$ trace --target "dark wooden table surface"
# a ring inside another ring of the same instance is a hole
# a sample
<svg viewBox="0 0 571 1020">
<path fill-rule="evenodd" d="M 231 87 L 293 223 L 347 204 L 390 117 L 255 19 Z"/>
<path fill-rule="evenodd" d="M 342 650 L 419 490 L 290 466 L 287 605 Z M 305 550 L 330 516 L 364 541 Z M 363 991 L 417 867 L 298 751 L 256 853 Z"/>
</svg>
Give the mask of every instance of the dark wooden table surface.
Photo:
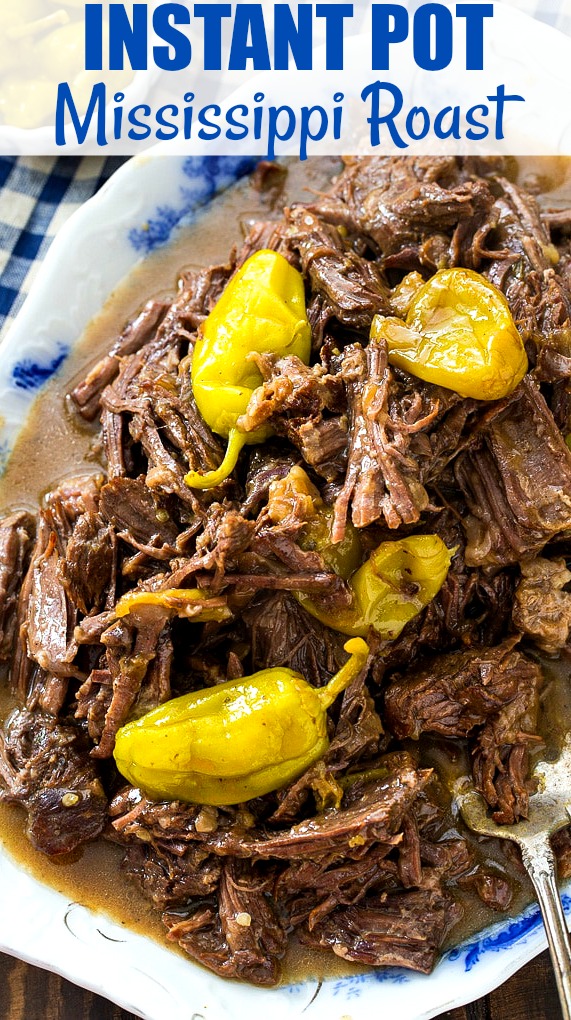
<svg viewBox="0 0 571 1020">
<path fill-rule="evenodd" d="M 53 975 L 0 954 L 0 1020 L 134 1020 L 133 1015 L 97 996 L 83 990 Z M 465 1007 L 442 1014 L 439 1020 L 561 1020 L 556 990 L 546 951 L 492 994 Z"/>
</svg>

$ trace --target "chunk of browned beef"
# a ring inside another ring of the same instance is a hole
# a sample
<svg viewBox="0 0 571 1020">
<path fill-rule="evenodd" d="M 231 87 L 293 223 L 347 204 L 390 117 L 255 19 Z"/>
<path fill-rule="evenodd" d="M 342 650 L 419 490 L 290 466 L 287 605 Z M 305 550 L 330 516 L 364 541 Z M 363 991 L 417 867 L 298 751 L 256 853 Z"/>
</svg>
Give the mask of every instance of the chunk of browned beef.
<svg viewBox="0 0 571 1020">
<path fill-rule="evenodd" d="M 77 519 L 86 512 L 96 512 L 98 508 L 100 490 L 104 480 L 102 473 L 94 474 L 90 473 L 65 478 L 55 489 L 47 493 L 44 499 L 44 504 L 54 515 L 61 538 L 68 539 Z"/>
<path fill-rule="evenodd" d="M 455 463 L 456 477 L 471 513 L 464 521 L 468 540 L 465 557 L 468 565 L 503 566 L 531 556 L 539 551 L 550 541 L 571 531 L 571 454 L 538 387 L 527 376 L 505 410 L 493 419 L 474 448 L 460 455 Z"/>
<path fill-rule="evenodd" d="M 106 698 L 110 695 L 98 744 L 93 748 L 92 755 L 97 758 L 107 758 L 112 755 L 117 731 L 126 721 L 138 700 L 143 699 L 142 713 L 168 697 L 171 659 L 168 612 L 159 607 L 143 607 L 127 617 L 128 623 L 120 620 L 111 625 L 101 636 L 101 641 L 106 649 L 106 665 L 112 679 L 112 687 L 110 693 L 106 682 L 100 697 Z M 167 653 L 165 665 L 166 677 L 158 685 L 156 697 L 145 696 L 144 684 L 149 684 L 150 666 L 166 647 Z"/>
<path fill-rule="evenodd" d="M 45 534 L 45 545 L 41 551 L 36 550 L 34 554 L 33 572 L 29 604 L 26 636 L 28 654 L 42 669 L 64 676 L 75 675 L 76 669 L 73 665 L 77 647 L 73 639 L 73 629 L 75 622 L 75 614 L 68 600 L 62 580 L 61 569 L 62 558 L 57 546 L 57 534 L 50 528 L 51 519 L 45 515 L 40 525 L 39 535 Z"/>
<path fill-rule="evenodd" d="M 12 686 L 23 704 L 35 687 L 33 700 L 41 702 L 48 712 L 53 705 L 57 711 L 65 696 L 69 676 L 82 675 L 74 661 L 77 649 L 73 631 L 79 611 L 64 580 L 66 550 L 79 520 L 86 515 L 97 515 L 101 475 L 79 475 L 65 480 L 45 497 L 45 508 L 40 512 L 36 537 L 28 568 L 19 593 L 14 650 L 11 675 Z M 52 690 L 46 702 L 42 701 L 42 688 L 47 672 Z M 89 587 L 89 579 L 83 581 Z M 54 693 L 59 686 L 59 694 Z"/>
<path fill-rule="evenodd" d="M 343 382 L 340 376 L 328 371 L 322 363 L 308 367 L 296 356 L 288 356 L 277 360 L 266 357 L 257 360 L 265 382 L 254 390 L 246 411 L 239 419 L 239 426 L 249 433 L 269 424 L 278 434 L 287 438 L 301 453 L 305 461 L 326 479 L 333 480 L 343 472 L 346 460 L 347 432 L 346 420 L 343 416 L 346 406 Z"/>
<path fill-rule="evenodd" d="M 445 509 L 426 522 L 426 530 L 439 536 L 450 550 L 455 550 L 447 576 L 440 590 L 416 623 L 417 635 L 415 652 L 419 655 L 453 649 L 462 646 L 478 647 L 498 644 L 509 630 L 517 581 L 515 569 L 507 569 L 492 575 L 481 568 L 468 567 L 465 562 L 465 535 L 458 516 Z M 394 659 L 398 652 L 398 641 L 386 646 L 385 661 Z M 411 661 L 413 648 L 399 659 L 399 669 Z"/>
<path fill-rule="evenodd" d="M 329 482 L 333 482 L 345 473 L 347 465 L 347 451 L 348 441 L 346 417 L 342 415 L 299 422 L 297 427 L 293 425 L 288 429 L 290 441 L 298 447 L 305 462 L 319 475 Z"/>
<path fill-rule="evenodd" d="M 328 607 L 344 608 L 352 599 L 347 585 L 341 577 L 327 565 L 321 553 L 315 549 L 303 549 L 298 542 L 298 525 L 291 529 L 287 523 L 272 525 L 262 518 L 256 526 L 256 538 L 251 552 L 244 554 L 240 567 L 247 572 L 250 559 L 255 565 L 254 573 L 245 577 L 232 579 L 234 584 L 239 583 L 241 589 L 263 587 L 305 592 L 309 594 L 318 593 Z M 257 575 L 270 574 L 265 578 Z"/>
<path fill-rule="evenodd" d="M 185 483 L 186 466 L 165 441 L 161 429 L 152 413 L 150 404 L 142 411 L 134 414 L 129 423 L 129 432 L 134 442 L 140 445 L 147 460 L 146 483 L 151 490 L 155 490 L 162 495 L 174 494 L 194 511 L 198 510 L 200 505 L 195 494 Z M 197 468 L 203 470 L 211 470 L 219 465 L 213 459 L 207 463 L 197 464 Z M 194 462 L 199 459 L 193 454 Z M 193 448 L 188 446 L 189 451 Z"/>
<path fill-rule="evenodd" d="M 59 724 L 50 715 L 22 710 L 11 716 L 6 734 L 0 733 L 0 798 L 23 805 L 28 814 L 27 834 L 34 847 L 51 856 L 69 852 L 100 834 L 106 822 L 107 801 L 95 767 L 77 729 Z"/>
<path fill-rule="evenodd" d="M 35 529 L 35 517 L 26 511 L 16 511 L 0 521 L 0 660 L 9 659 L 12 653 L 16 626 L 16 605 Z"/>
<path fill-rule="evenodd" d="M 287 244 L 299 254 L 304 275 L 308 278 L 313 296 L 318 295 L 322 297 L 327 318 L 333 319 L 345 327 L 368 334 L 372 318 L 376 313 L 391 314 L 390 291 L 378 264 L 360 257 L 343 238 L 337 228 L 323 221 L 313 212 L 302 206 L 296 206 L 287 213 Z"/>
<path fill-rule="evenodd" d="M 465 264 L 477 269 L 480 243 L 489 230 L 489 220 L 493 197 L 487 183 L 480 179 L 467 180 L 459 162 L 452 157 L 350 157 L 329 196 L 315 205 L 327 219 L 346 225 L 350 232 L 367 236 L 380 254 L 382 263 L 408 269 L 424 267 L 434 271 L 444 265 Z"/>
<path fill-rule="evenodd" d="M 139 716 L 168 700 L 171 695 L 171 671 L 173 655 L 173 646 L 170 627 L 164 615 L 150 612 L 145 620 L 139 613 L 134 628 L 115 621 L 100 636 L 106 650 L 101 665 L 107 668 L 94 668 L 76 693 L 76 718 L 87 720 L 88 733 L 95 745 L 93 752 L 94 757 L 108 757 L 113 747 L 116 731 L 127 719 L 131 712 Z"/>
<path fill-rule="evenodd" d="M 78 607 L 72 595 L 73 581 L 69 586 L 65 579 L 65 560 L 67 547 L 81 518 L 96 520 L 101 476 L 79 476 L 66 480 L 46 497 L 46 504 L 39 516 L 37 534 L 28 569 L 19 593 L 15 642 L 11 676 L 12 686 L 23 703 L 30 692 L 30 686 L 36 687 L 35 700 L 41 699 L 40 687 L 47 674 L 59 681 L 59 697 L 49 701 L 63 702 L 69 677 L 82 675 L 74 661 L 77 651 L 74 630 L 78 615 Z M 91 582 L 97 589 L 101 580 L 101 569 L 107 581 L 108 557 L 104 538 L 101 553 L 94 555 L 99 567 Z M 85 586 L 84 594 L 89 595 L 90 579 L 84 578 L 80 583 Z"/>
<path fill-rule="evenodd" d="M 200 504 L 193 492 L 183 483 L 186 469 L 211 470 L 222 459 L 222 447 L 199 414 L 192 394 L 189 359 L 183 363 L 189 343 L 194 342 L 195 334 L 190 332 L 188 296 L 183 293 L 174 303 L 164 319 L 154 339 L 137 352 L 122 360 L 117 378 L 105 388 L 101 396 L 104 447 L 111 479 L 134 472 L 134 464 L 140 456 L 139 443 L 148 462 L 147 484 L 166 493 L 175 493 L 181 500 L 196 509 Z"/>
<path fill-rule="evenodd" d="M 79 688 L 76 695 L 77 705 L 75 714 L 76 718 L 87 721 L 87 731 L 90 739 L 97 743 L 100 739 L 103 731 L 106 716 L 112 697 L 113 678 L 109 669 L 94 669 Z"/>
<path fill-rule="evenodd" d="M 510 639 L 502 645 L 488 650 L 451 653 L 436 657 L 391 683 L 385 694 L 386 723 L 397 737 L 418 739 L 422 733 L 433 733 L 448 737 L 471 736 L 474 753 L 473 770 L 476 784 L 494 811 L 495 819 L 507 824 L 527 814 L 529 789 L 528 776 L 528 747 L 540 740 L 536 735 L 539 692 L 543 680 L 539 667 L 513 648 L 514 639 Z"/>
<path fill-rule="evenodd" d="M 162 560 L 170 559 L 176 552 L 175 546 L 178 529 L 152 491 L 146 486 L 143 478 L 123 478 L 111 479 L 101 490 L 100 512 L 105 519 L 112 524 L 121 539 L 152 558 Z"/>
<path fill-rule="evenodd" d="M 513 622 L 516 628 L 529 637 L 545 652 L 553 654 L 567 644 L 571 627 L 571 594 L 568 589 L 571 579 L 571 573 L 567 568 L 564 559 L 549 560 L 541 557 L 521 564 L 521 578 L 515 593 L 515 603 L 513 609 Z"/>
<path fill-rule="evenodd" d="M 132 791 L 132 797 L 120 795 L 111 806 L 114 828 L 122 839 L 137 838 L 154 843 L 181 847 L 190 842 L 198 842 L 219 856 L 267 860 L 297 861 L 361 856 L 372 845 L 382 845 L 387 853 L 401 842 L 400 832 L 405 815 L 420 799 L 432 776 L 432 770 L 417 770 L 409 754 L 390 756 L 380 768 L 378 778 L 371 779 L 366 776 L 363 782 L 348 788 L 340 808 L 323 812 L 283 830 L 257 822 L 253 815 L 232 807 L 216 809 L 181 803 L 154 803 L 141 797 L 140 791 Z"/>
<path fill-rule="evenodd" d="M 482 902 L 488 907 L 496 911 L 503 912 L 508 910 L 513 900 L 513 891 L 512 883 L 505 876 L 490 868 L 483 867 L 478 869 L 471 875 L 463 879 L 460 884 L 464 888 L 473 888 Z"/>
<path fill-rule="evenodd" d="M 437 409 L 423 418 L 421 406 L 416 407 L 416 416 L 407 420 L 399 415 L 400 407 L 392 406 L 391 395 L 392 372 L 389 367 L 387 350 L 385 342 L 371 341 L 365 349 L 356 344 L 345 349 L 341 373 L 347 389 L 349 428 L 348 464 L 344 484 L 336 501 L 332 537 L 335 542 L 343 539 L 349 506 L 354 526 L 363 528 L 381 519 L 391 528 L 416 522 L 430 501 L 419 476 L 419 463 L 409 452 L 410 435 L 429 426 Z"/>
<path fill-rule="evenodd" d="M 100 609 L 111 581 L 114 568 L 114 538 L 112 530 L 99 513 L 89 511 L 78 518 L 66 547 L 65 557 L 60 564 L 61 575 L 69 598 L 83 614 Z"/>
<path fill-rule="evenodd" d="M 397 865 L 387 855 L 389 848 L 383 845 L 377 845 L 368 849 L 365 854 L 357 859 L 340 858 L 296 861 L 290 864 L 281 874 L 276 884 L 275 895 L 284 906 L 293 926 L 306 925 L 310 931 L 333 910 L 341 906 L 360 902 L 371 888 L 378 890 L 394 887 L 397 876 Z"/>
<path fill-rule="evenodd" d="M 257 522 L 248 520 L 230 503 L 213 503 L 210 508 L 209 520 L 196 541 L 195 555 L 179 563 L 173 574 L 164 578 L 161 587 L 180 587 L 177 577 L 188 583 L 189 579 L 211 595 L 231 586 L 234 594 L 247 593 L 251 596 L 258 590 L 269 589 L 318 593 L 332 606 L 346 606 L 350 597 L 345 582 L 328 567 L 318 552 L 302 549 L 297 541 L 299 522 L 291 528 L 285 524 L 272 525 L 263 512 Z"/>
<path fill-rule="evenodd" d="M 295 262 L 296 256 L 288 249 L 287 240 L 287 227 L 284 218 L 280 220 L 263 220 L 250 223 L 248 231 L 243 243 L 236 255 L 236 268 L 240 267 L 251 255 L 258 251 L 268 249 L 280 252 L 291 262 Z"/>
<path fill-rule="evenodd" d="M 192 897 L 203 899 L 217 891 L 221 870 L 221 859 L 211 854 L 200 845 L 191 844 L 173 849 L 167 845 L 153 844 L 136 839 L 127 846 L 123 866 L 127 876 L 137 884 L 145 896 L 162 909 L 184 907 Z"/>
<path fill-rule="evenodd" d="M 382 723 L 366 683 L 366 673 L 361 673 L 344 692 L 334 736 L 324 758 L 326 766 L 335 771 L 344 771 L 363 760 L 376 758 L 379 751 L 379 744 L 383 731 Z"/>
<path fill-rule="evenodd" d="M 350 856 L 353 849 L 358 857 L 360 849 L 373 843 L 386 844 L 387 850 L 400 841 L 399 832 L 404 816 L 431 778 L 432 770 L 418 770 L 404 764 L 377 781 L 366 786 L 361 795 L 349 804 L 298 823 L 285 832 L 258 834 L 252 832 L 239 837 L 231 831 L 205 834 L 201 837 L 215 852 L 257 859 L 270 859 L 293 860 L 335 855 Z"/>
<path fill-rule="evenodd" d="M 536 198 L 502 177 L 496 177 L 493 183 L 493 189 L 496 197 L 493 212 L 495 223 L 494 229 L 487 242 L 488 246 L 496 249 L 493 260 L 484 273 L 505 294 L 518 327 L 541 350 L 544 345 L 558 349 L 563 339 L 569 353 L 569 332 L 571 328 L 571 297 L 565 282 L 557 272 L 558 253 L 550 241 L 549 234 L 542 220 Z"/>
<path fill-rule="evenodd" d="M 170 338 L 159 337 L 140 352 L 124 360 L 117 379 L 101 395 L 103 436 L 110 478 L 117 478 L 134 469 L 134 444 L 140 447 L 147 460 L 146 485 L 167 494 L 173 493 L 196 510 L 200 505 L 197 498 L 184 482 L 186 469 L 211 470 L 222 460 L 222 448 L 198 413 L 191 391 L 189 372 L 177 372 L 180 361 L 180 345 L 171 347 Z"/>
<path fill-rule="evenodd" d="M 169 930 L 169 939 L 177 942 L 191 957 L 221 976 L 244 980 L 260 986 L 271 986 L 277 983 L 280 971 L 279 963 L 285 952 L 287 941 L 286 932 L 268 892 L 269 883 L 254 865 L 225 859 L 222 866 L 217 905 L 206 903 L 177 914 L 163 914 L 163 920 Z"/>
<path fill-rule="evenodd" d="M 393 846 L 390 842 L 370 842 L 364 837 L 351 838 L 344 849 L 333 855 L 322 854 L 292 862 L 278 880 L 277 891 L 285 895 L 294 924 L 307 919 L 311 928 L 318 918 L 340 904 L 356 903 L 371 888 L 378 890 L 394 889 L 398 881 L 406 887 L 430 885 L 433 889 L 444 875 L 448 882 L 474 868 L 474 862 L 466 844 L 462 839 L 441 839 L 444 826 L 437 820 L 442 813 L 430 799 L 429 788 L 421 774 L 417 773 L 419 780 L 415 798 L 401 818 L 399 838 Z M 372 766 L 361 772 L 351 772 L 344 777 L 338 804 L 344 810 L 374 803 L 377 793 L 384 797 L 388 778 L 409 771 L 416 772 L 415 762 L 407 752 L 400 752 L 377 757 Z M 279 808 L 271 818 L 272 823 L 281 816 Z M 291 799 L 288 791 L 282 804 Z"/>
<path fill-rule="evenodd" d="M 426 731 L 448 737 L 465 736 L 516 698 L 520 692 L 520 675 L 536 675 L 537 667 L 518 652 L 513 650 L 513 639 L 506 644 L 489 650 L 454 652 L 428 660 L 423 666 L 392 680 L 385 693 L 385 707 L 387 723 L 398 739 L 411 738 L 416 740 Z"/>
<path fill-rule="evenodd" d="M 240 420 L 240 427 L 247 431 L 255 431 L 268 422 L 278 424 L 277 415 L 283 416 L 290 420 L 300 418 L 316 418 L 324 411 L 338 413 L 344 410 L 345 404 L 343 381 L 320 363 L 310 366 L 305 365 L 298 356 L 290 355 L 279 359 L 261 355 L 256 361 L 265 381 L 264 385 L 255 390 L 245 414 Z"/>
<path fill-rule="evenodd" d="M 196 540 L 195 554 L 181 568 L 190 577 L 198 571 L 207 572 L 213 576 L 209 578 L 209 587 L 216 590 L 223 582 L 228 574 L 240 570 L 242 555 L 250 549 L 255 538 L 255 522 L 246 519 L 233 503 L 211 503 L 207 520 Z"/>
<path fill-rule="evenodd" d="M 185 270 L 181 277 L 179 294 L 173 303 L 161 327 L 161 331 L 165 336 L 186 335 L 190 330 L 195 331 L 215 305 L 228 281 L 234 268 L 233 261 L 228 263 L 211 265 L 197 270 Z"/>
<path fill-rule="evenodd" d="M 311 931 L 302 930 L 300 937 L 304 943 L 315 947 L 329 948 L 344 960 L 375 966 L 400 966 L 427 973 L 432 970 L 438 953 L 448 933 L 463 915 L 462 909 L 449 894 L 427 889 L 368 896 L 357 905 L 339 907 L 320 920 Z"/>
<path fill-rule="evenodd" d="M 167 310 L 168 306 L 165 302 L 150 300 L 136 318 L 129 323 L 110 348 L 109 353 L 99 360 L 82 381 L 71 391 L 70 396 L 83 418 L 91 422 L 100 410 L 100 397 L 103 390 L 116 376 L 119 370 L 121 358 L 136 352 L 154 336 L 159 325 Z"/>
<path fill-rule="evenodd" d="M 254 671 L 274 666 L 285 666 L 299 672 L 311 683 L 319 687 L 328 680 L 344 661 L 342 636 L 335 633 L 304 611 L 294 597 L 287 593 L 279 592 L 256 600 L 244 613 L 244 619 L 250 631 L 252 647 L 252 664 Z"/>
</svg>

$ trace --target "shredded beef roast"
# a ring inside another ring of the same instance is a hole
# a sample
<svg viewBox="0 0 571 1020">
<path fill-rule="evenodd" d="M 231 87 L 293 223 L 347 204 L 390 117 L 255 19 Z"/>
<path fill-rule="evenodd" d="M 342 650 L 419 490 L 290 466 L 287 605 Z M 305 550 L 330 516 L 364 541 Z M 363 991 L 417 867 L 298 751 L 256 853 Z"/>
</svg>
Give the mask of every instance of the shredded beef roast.
<svg viewBox="0 0 571 1020">
<path fill-rule="evenodd" d="M 33 846 L 50 856 L 70 852 L 83 843 L 99 835 L 103 829 L 107 818 L 107 800 L 101 783 L 80 732 L 71 726 L 60 724 L 49 715 L 23 710 L 9 716 L 7 735 L 0 734 L 0 799 L 23 804 L 28 814 L 27 834 Z"/>
<path fill-rule="evenodd" d="M 571 572 L 567 569 L 565 560 L 560 558 L 549 560 L 542 557 L 538 557 L 530 561 L 521 563 L 521 577 L 515 593 L 515 603 L 513 609 L 513 623 L 517 629 L 535 641 L 538 647 L 548 653 L 555 653 L 566 646 L 571 628 L 571 593 L 568 588 L 571 581 Z"/>
<path fill-rule="evenodd" d="M 505 293 L 517 325 L 540 353 L 546 348 L 557 350 L 562 340 L 568 347 L 571 324 L 571 299 L 568 287 L 557 271 L 558 254 L 541 219 L 536 199 L 499 175 L 493 182 L 495 201 L 493 210 L 494 224 L 493 232 L 487 243 L 492 241 L 495 249 L 493 260 L 486 270 L 487 277 Z"/>
<path fill-rule="evenodd" d="M 452 770 L 466 760 L 496 820 L 514 824 L 528 812 L 533 750 L 541 750 L 542 655 L 568 657 L 571 622 L 571 257 L 568 210 L 542 215 L 536 199 L 507 178 L 506 160 L 444 157 L 350 157 L 330 186 L 288 205 L 286 168 L 263 162 L 253 176 L 262 210 L 226 263 L 183 272 L 174 299 L 149 301 L 73 388 L 69 407 L 94 429 L 93 456 L 101 456 L 103 470 L 65 479 L 42 498 L 37 514 L 10 506 L 0 524 L 0 658 L 7 674 L 7 715 L 0 736 L 0 798 L 22 806 L 31 843 L 48 855 L 65 854 L 102 835 L 124 848 L 124 871 L 160 913 L 168 939 L 215 973 L 267 987 L 278 982 L 290 933 L 307 946 L 365 966 L 397 965 L 429 973 L 462 913 L 461 901 L 476 896 L 492 911 L 506 911 L 513 897 L 512 880 L 483 842 L 472 840 L 451 811 L 449 786 L 433 767 L 445 755 Z M 379 543 L 425 533 L 438 535 L 452 553 L 449 572 L 436 597 L 390 642 L 370 627 L 368 664 L 327 712 L 328 745 L 319 759 L 278 789 L 245 803 L 220 806 L 153 800 L 121 777 L 112 756 L 119 727 L 176 697 L 273 668 L 294 670 L 319 689 L 346 663 L 345 635 L 306 612 L 299 592 L 325 608 L 329 622 L 356 603 L 350 575 L 341 577 L 311 525 L 317 513 L 330 523 L 331 545 L 349 536 L 363 564 Z M 251 438 L 263 428 L 266 442 L 247 442 L 230 477 L 212 491 L 188 488 L 186 473 L 212 471 L 222 462 L 226 438 L 215 434 L 198 412 L 192 389 L 192 354 L 205 320 L 238 267 L 264 247 L 280 252 L 303 276 L 312 343 L 309 364 L 283 352 L 252 355 L 252 395 L 237 424 Z M 393 367 L 385 342 L 369 338 L 375 314 L 404 316 L 416 290 L 442 266 L 478 270 L 504 293 L 529 355 L 529 371 L 515 391 L 495 403 L 468 398 Z M 553 840 L 563 875 L 571 870 L 571 834 L 566 829 Z M 294 470 L 308 481 L 282 513 L 286 478 Z M 201 608 L 216 609 L 216 619 L 200 622 Z M 125 610 L 123 595 L 142 595 Z"/>
<path fill-rule="evenodd" d="M 502 566 L 524 560 L 541 551 L 548 542 L 567 535 L 571 529 L 571 454 L 537 385 L 526 378 L 503 413 L 496 416 L 475 441 L 475 446 L 468 452 L 460 454 L 455 463 L 456 476 L 469 510 L 465 523 L 468 542 L 465 556 L 468 565 Z"/>
<path fill-rule="evenodd" d="M 289 211 L 287 236 L 288 246 L 298 253 L 304 274 L 309 278 L 312 293 L 322 298 L 322 319 L 334 319 L 342 325 L 350 329 L 367 331 L 375 313 L 391 314 L 390 293 L 388 285 L 378 264 L 358 256 L 335 227 L 322 221 L 313 213 L 302 206 L 298 206 Z"/>
<path fill-rule="evenodd" d="M 354 235 L 363 235 L 374 244 L 384 266 L 398 265 L 404 268 L 427 267 L 433 271 L 447 264 L 454 264 L 453 256 L 457 247 L 467 250 L 475 260 L 468 243 L 489 231 L 489 219 L 494 199 L 486 182 L 480 179 L 464 180 L 460 163 L 452 157 L 396 157 L 391 159 L 371 157 L 350 157 L 332 192 L 317 207 L 324 217 L 344 226 Z"/>
<path fill-rule="evenodd" d="M 0 659 L 10 658 L 14 641 L 16 621 L 15 614 L 18 593 L 22 582 L 22 578 L 35 528 L 35 521 L 31 514 L 24 511 L 14 513 L 0 521 Z"/>
<path fill-rule="evenodd" d="M 387 965 L 410 968 L 425 973 L 430 973 L 447 934 L 461 916 L 461 909 L 450 895 L 427 889 L 394 893 L 368 897 L 357 906 L 339 907 L 301 936 L 303 942 L 316 947 L 330 948 L 344 960 L 376 966 Z"/>
<path fill-rule="evenodd" d="M 509 823 L 527 814 L 529 792 L 526 780 L 528 746 L 541 740 L 536 734 L 539 692 L 542 678 L 539 667 L 513 648 L 514 640 L 510 640 L 486 652 L 455 652 L 434 658 L 422 668 L 416 669 L 393 681 L 386 692 L 385 705 L 387 723 L 397 737 L 418 739 L 422 733 L 436 733 L 446 737 L 473 736 L 473 769 L 475 782 L 494 811 L 495 821 Z"/>
<path fill-rule="evenodd" d="M 279 962 L 284 955 L 287 943 L 286 929 L 280 921 L 278 911 L 265 891 L 269 884 L 268 878 L 260 874 L 248 863 L 226 859 L 222 864 L 217 902 L 179 914 L 165 913 L 162 918 L 168 929 L 168 938 L 176 942 L 194 959 L 225 977 L 239 978 L 260 986 L 273 986 L 277 981 L 280 973 Z"/>
</svg>

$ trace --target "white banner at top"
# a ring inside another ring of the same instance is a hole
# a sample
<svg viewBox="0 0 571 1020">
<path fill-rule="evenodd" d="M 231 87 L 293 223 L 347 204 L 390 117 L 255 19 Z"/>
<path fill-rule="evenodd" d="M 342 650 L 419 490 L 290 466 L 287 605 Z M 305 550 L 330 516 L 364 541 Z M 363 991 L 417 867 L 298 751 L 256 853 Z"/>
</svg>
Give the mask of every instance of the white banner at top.
<svg viewBox="0 0 571 1020">
<path fill-rule="evenodd" d="M 76 0 L 19 0 L 0 9 L 0 153 L 132 155 L 161 142 L 167 153 L 201 155 L 338 155 L 344 153 L 571 154 L 571 38 L 518 8 L 532 3 L 420 3 L 227 3 L 80 3 Z"/>
</svg>

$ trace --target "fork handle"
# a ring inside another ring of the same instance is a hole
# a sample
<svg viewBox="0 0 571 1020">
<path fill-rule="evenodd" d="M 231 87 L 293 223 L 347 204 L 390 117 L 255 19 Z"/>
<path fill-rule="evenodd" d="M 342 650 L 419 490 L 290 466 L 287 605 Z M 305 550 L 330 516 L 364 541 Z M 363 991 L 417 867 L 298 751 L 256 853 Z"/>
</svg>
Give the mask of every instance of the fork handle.
<svg viewBox="0 0 571 1020">
<path fill-rule="evenodd" d="M 564 1020 L 571 1020 L 571 947 L 564 914 L 556 880 L 556 863 L 549 839 L 544 833 L 534 838 L 526 841 L 525 845 L 520 844 L 523 862 L 534 886 L 541 911 L 550 951 L 563 1016 Z"/>
</svg>

